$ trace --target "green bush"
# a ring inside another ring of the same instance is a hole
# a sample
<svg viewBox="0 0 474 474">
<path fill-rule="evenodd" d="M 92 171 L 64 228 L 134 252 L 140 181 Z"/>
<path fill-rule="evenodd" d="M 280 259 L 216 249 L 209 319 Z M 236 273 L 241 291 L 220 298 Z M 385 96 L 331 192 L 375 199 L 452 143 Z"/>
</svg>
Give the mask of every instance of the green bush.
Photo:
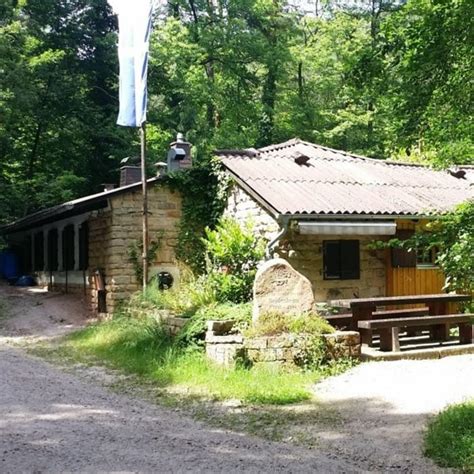
<svg viewBox="0 0 474 474">
<path fill-rule="evenodd" d="M 251 271 L 247 274 L 242 276 L 223 273 L 218 270 L 213 270 L 207 275 L 207 279 L 210 286 L 215 292 L 217 300 L 222 303 L 226 302 L 241 303 L 251 301 L 253 284 L 255 277 L 255 272 Z"/>
<path fill-rule="evenodd" d="M 252 224 L 248 222 L 245 226 L 241 226 L 236 220 L 229 218 L 221 218 L 215 230 L 206 229 L 203 241 L 206 253 L 206 271 L 210 283 L 215 289 L 219 302 L 229 301 L 239 303 L 250 301 L 252 297 L 252 288 L 258 264 L 264 259 L 265 249 L 265 240 L 255 235 Z"/>
<path fill-rule="evenodd" d="M 167 178 L 171 187 L 178 190 L 182 197 L 182 214 L 179 225 L 176 252 L 177 259 L 190 267 L 197 274 L 202 274 L 205 270 L 205 252 L 203 240 L 206 226 L 214 227 L 224 211 L 227 202 L 229 178 L 222 170 L 222 163 L 217 159 L 208 160 L 204 157 L 204 160 L 197 160 L 190 169 L 178 172 L 170 173 Z"/>
<path fill-rule="evenodd" d="M 242 228 L 235 220 L 226 218 L 220 220 L 215 230 L 206 229 L 206 238 L 202 240 L 206 250 L 206 273 L 196 277 L 188 268 L 181 269 L 181 277 L 179 285 L 168 290 L 160 291 L 156 286 L 150 285 L 144 294 L 137 294 L 128 306 L 134 308 L 133 312 L 140 308 L 144 310 L 153 308 L 170 310 L 181 316 L 190 317 L 197 313 L 199 309 L 215 305 L 219 303 L 244 303 L 250 301 L 252 294 L 252 288 L 258 264 L 264 256 L 265 244 L 264 240 L 253 235 L 251 223 Z"/>
<path fill-rule="evenodd" d="M 183 317 L 190 317 L 196 313 L 200 308 L 217 303 L 217 296 L 215 288 L 205 276 L 195 277 L 189 269 L 181 269 L 181 280 L 179 286 L 166 290 L 159 290 L 155 285 L 150 285 L 144 294 L 141 292 L 136 294 L 129 304 L 130 308 L 138 307 L 146 310 L 155 308 L 169 310 Z"/>
<path fill-rule="evenodd" d="M 425 439 L 425 454 L 430 457 L 438 464 L 443 467 L 459 468 L 467 473 L 474 473 L 474 400 L 457 405 L 451 406 L 444 410 L 429 423 L 428 430 Z"/>
</svg>

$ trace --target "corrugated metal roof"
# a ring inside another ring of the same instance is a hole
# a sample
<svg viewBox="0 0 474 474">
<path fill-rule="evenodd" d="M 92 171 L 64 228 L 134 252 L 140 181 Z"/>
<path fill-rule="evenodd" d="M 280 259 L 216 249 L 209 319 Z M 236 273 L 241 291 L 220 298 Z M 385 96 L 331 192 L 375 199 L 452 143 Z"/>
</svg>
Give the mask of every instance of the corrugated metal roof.
<svg viewBox="0 0 474 474">
<path fill-rule="evenodd" d="M 227 169 L 239 180 L 249 187 L 258 198 L 267 203 L 279 214 L 343 214 L 366 215 L 426 215 L 446 212 L 459 203 L 474 197 L 474 186 L 471 180 L 456 178 L 447 172 L 434 170 L 429 167 L 367 158 L 293 139 L 284 143 L 259 149 L 217 151 L 218 155 Z M 305 164 L 296 164 L 295 158 L 302 155 L 309 158 Z"/>
<path fill-rule="evenodd" d="M 142 182 L 139 182 L 79 198 L 33 213 L 6 225 L 0 226 L 0 234 L 8 234 L 24 230 L 67 217 L 69 217 L 95 209 L 98 209 L 107 205 L 107 200 L 112 197 L 118 195 L 141 188 Z M 164 178 L 159 177 L 155 177 L 147 180 L 148 185 L 152 185 Z"/>
</svg>

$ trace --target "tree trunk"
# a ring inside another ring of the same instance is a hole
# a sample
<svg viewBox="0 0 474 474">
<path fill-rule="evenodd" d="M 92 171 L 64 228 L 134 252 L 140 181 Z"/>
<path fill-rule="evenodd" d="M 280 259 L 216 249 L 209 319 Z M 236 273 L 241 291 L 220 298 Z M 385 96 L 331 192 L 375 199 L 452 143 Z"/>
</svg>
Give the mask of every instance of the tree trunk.
<svg viewBox="0 0 474 474">
<path fill-rule="evenodd" d="M 273 140 L 274 116 L 274 110 L 276 98 L 276 82 L 277 74 L 275 65 L 270 64 L 268 67 L 268 72 L 263 86 L 262 97 L 263 112 L 260 124 L 260 134 L 258 142 L 258 146 L 263 146 L 271 144 Z"/>
</svg>

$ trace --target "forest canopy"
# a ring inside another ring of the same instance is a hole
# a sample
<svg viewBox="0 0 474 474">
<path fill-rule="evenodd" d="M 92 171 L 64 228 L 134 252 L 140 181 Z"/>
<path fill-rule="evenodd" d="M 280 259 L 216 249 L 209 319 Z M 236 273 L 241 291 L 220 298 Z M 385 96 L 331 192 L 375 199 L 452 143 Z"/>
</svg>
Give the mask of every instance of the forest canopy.
<svg viewBox="0 0 474 474">
<path fill-rule="evenodd" d="M 315 0 L 313 15 L 304 16 L 277 0 L 178 0 L 166 3 L 156 15 L 150 53 L 148 133 L 150 164 L 164 159 L 169 142 L 179 130 L 195 145 L 195 160 L 207 160 L 216 148 L 263 146 L 294 137 L 372 157 L 424 162 L 437 166 L 473 163 L 473 125 L 472 56 L 474 4 L 471 0 L 363 0 L 359 2 Z M 116 182 L 120 159 L 138 153 L 138 137 L 135 130 L 115 126 L 118 104 L 117 23 L 105 0 L 2 0 L 0 11 L 0 223 L 73 197 L 99 191 L 103 182 Z"/>
</svg>

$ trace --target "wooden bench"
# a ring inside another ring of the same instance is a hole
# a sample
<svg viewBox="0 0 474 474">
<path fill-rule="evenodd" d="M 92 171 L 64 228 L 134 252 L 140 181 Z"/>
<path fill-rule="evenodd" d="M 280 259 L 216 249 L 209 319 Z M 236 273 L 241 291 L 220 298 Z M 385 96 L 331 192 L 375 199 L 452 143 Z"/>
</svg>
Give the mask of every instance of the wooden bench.
<svg viewBox="0 0 474 474">
<path fill-rule="evenodd" d="M 346 303 L 351 309 L 353 315 L 351 329 L 357 330 L 358 326 L 358 321 L 371 320 L 374 312 L 376 312 L 377 307 L 383 307 L 395 305 L 407 305 L 422 304 L 429 307 L 429 315 L 433 316 L 444 315 L 448 314 L 448 303 L 457 303 L 471 300 L 473 295 L 447 294 L 434 294 L 430 295 L 420 295 L 388 297 L 362 298 L 349 300 Z M 444 325 L 444 331 L 440 325 L 437 330 L 439 338 L 446 340 L 449 336 L 449 325 Z"/>
<path fill-rule="evenodd" d="M 439 329 L 443 330 L 448 325 L 457 324 L 459 327 L 459 338 L 461 344 L 469 344 L 474 342 L 474 314 L 453 314 L 449 315 L 416 317 L 358 321 L 358 326 L 363 332 L 377 330 L 380 332 L 380 351 L 399 351 L 400 347 L 399 334 L 400 328 L 411 327 L 430 327 L 435 336 Z"/>
<path fill-rule="evenodd" d="M 424 316 L 429 314 L 429 307 L 424 307 L 422 308 L 417 308 L 403 309 L 391 310 L 375 311 L 372 315 L 372 319 L 376 320 L 393 317 L 393 318 L 400 317 L 415 317 Z M 344 313 L 342 314 L 338 314 L 325 316 L 325 319 L 332 325 L 338 328 L 346 327 L 350 327 L 352 323 L 352 313 Z"/>
</svg>

